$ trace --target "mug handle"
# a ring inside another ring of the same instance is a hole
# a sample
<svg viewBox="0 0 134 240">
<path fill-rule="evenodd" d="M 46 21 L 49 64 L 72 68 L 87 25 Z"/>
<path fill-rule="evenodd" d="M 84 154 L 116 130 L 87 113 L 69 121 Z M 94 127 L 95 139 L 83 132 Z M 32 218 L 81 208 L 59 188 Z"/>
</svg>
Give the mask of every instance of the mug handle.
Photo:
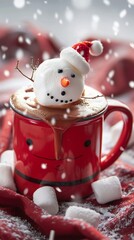
<svg viewBox="0 0 134 240">
<path fill-rule="evenodd" d="M 122 112 L 125 115 L 121 118 L 123 118 L 123 126 L 120 137 L 119 138 L 117 142 L 113 148 L 112 148 L 108 154 L 102 156 L 101 161 L 101 170 L 103 170 L 108 167 L 121 155 L 122 151 L 122 149 L 126 149 L 124 148 L 126 147 L 130 137 L 132 129 L 133 119 L 132 114 L 129 109 L 126 105 L 118 101 L 119 100 L 108 99 L 108 107 L 105 113 L 104 114 L 104 121 L 107 117 L 107 116 L 113 112 L 118 111 Z"/>
</svg>

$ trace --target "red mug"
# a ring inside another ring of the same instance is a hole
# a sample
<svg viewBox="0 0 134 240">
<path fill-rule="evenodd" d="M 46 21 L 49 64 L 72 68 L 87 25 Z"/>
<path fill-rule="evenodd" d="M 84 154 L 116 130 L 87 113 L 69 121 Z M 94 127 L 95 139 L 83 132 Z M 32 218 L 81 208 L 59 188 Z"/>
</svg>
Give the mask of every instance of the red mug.
<svg viewBox="0 0 134 240">
<path fill-rule="evenodd" d="M 48 185 L 54 187 L 59 201 L 73 200 L 77 197 L 86 197 L 92 193 L 91 184 L 92 182 L 97 180 L 101 171 L 110 166 L 120 155 L 127 144 L 132 130 L 132 114 L 126 105 L 116 100 L 108 100 L 108 103 L 104 110 L 99 114 L 97 114 L 92 117 L 86 118 L 73 124 L 70 128 L 65 131 L 63 135 L 61 151 L 61 158 L 56 161 L 54 147 L 54 133 L 51 127 L 45 122 L 41 120 L 25 114 L 14 108 L 12 104 L 11 105 L 14 111 L 14 132 L 13 143 L 16 161 L 15 172 L 15 179 L 18 191 L 32 199 L 32 196 L 35 190 L 42 186 Z M 109 114 L 116 111 L 123 113 L 123 120 L 124 124 L 118 141 L 110 152 L 106 155 L 102 156 L 102 143 L 103 123 Z"/>
</svg>

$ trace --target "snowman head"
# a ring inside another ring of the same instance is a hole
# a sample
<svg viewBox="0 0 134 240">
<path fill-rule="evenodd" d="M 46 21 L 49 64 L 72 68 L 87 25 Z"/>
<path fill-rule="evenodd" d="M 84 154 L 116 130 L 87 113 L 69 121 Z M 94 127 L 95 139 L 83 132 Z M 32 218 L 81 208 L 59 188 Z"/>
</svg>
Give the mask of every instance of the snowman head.
<svg viewBox="0 0 134 240">
<path fill-rule="evenodd" d="M 62 50 L 60 54 L 60 58 L 58 58 L 47 60 L 40 64 L 35 73 L 34 78 L 34 90 L 37 102 L 41 105 L 51 107 L 59 107 L 65 105 L 74 103 L 80 99 L 84 90 L 84 82 L 85 76 L 89 71 L 89 66 L 88 62 L 89 58 L 89 52 L 93 55 L 99 55 L 102 51 L 102 44 L 98 41 L 91 42 L 85 42 L 76 44 L 72 47 L 66 48 Z"/>
<path fill-rule="evenodd" d="M 35 73 L 34 79 L 34 89 L 35 95 L 39 104 L 46 106 L 59 106 L 64 104 L 71 103 L 78 100 L 78 99 L 81 95 L 83 91 L 84 86 L 84 82 L 82 74 L 74 67 L 68 62 L 65 60 L 60 58 L 56 58 L 56 59 L 47 60 L 41 64 L 38 68 Z"/>
</svg>

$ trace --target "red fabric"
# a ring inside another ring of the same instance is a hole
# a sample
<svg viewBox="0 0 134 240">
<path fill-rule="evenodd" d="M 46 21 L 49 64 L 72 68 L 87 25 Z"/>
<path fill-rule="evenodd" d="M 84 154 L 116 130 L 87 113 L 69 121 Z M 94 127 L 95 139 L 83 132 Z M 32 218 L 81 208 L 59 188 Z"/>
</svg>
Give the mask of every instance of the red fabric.
<svg viewBox="0 0 134 240">
<path fill-rule="evenodd" d="M 0 214 L 0 239 L 12 239 L 37 239 L 36 234 L 41 233 L 42 235 L 40 239 L 46 239 L 42 236 L 49 236 L 51 230 L 55 231 L 55 239 L 84 239 L 96 240 L 105 239 L 121 239 L 128 240 L 134 237 L 134 190 L 134 168 L 128 166 L 121 162 L 117 162 L 103 173 L 104 176 L 117 175 L 120 179 L 123 190 L 123 199 L 103 205 L 98 204 L 94 198 L 90 197 L 79 204 L 84 204 L 101 213 L 102 219 L 100 224 L 98 230 L 86 223 L 78 220 L 66 220 L 61 216 L 46 216 L 44 211 L 24 196 L 17 194 L 8 189 L 0 188 L 0 205 L 1 209 Z M 111 96 L 111 94 L 118 95 L 122 93 L 130 92 L 127 102 L 134 116 L 134 107 L 133 103 L 134 99 L 133 89 L 130 88 L 128 82 L 134 79 L 134 73 L 133 69 L 134 61 L 134 49 L 130 48 L 129 43 L 111 41 L 110 43 L 102 39 L 104 50 L 103 54 L 96 58 L 91 56 L 91 67 L 95 70 L 88 75 L 87 84 L 94 87 L 102 92 L 107 96 Z M 35 59 L 39 58 L 42 62 L 42 55 L 45 50 L 51 57 L 55 57 L 59 52 L 61 48 L 47 35 L 30 25 L 19 32 L 9 29 L 1 29 L 0 34 L 0 46 L 11 46 L 6 53 L 6 60 L 0 63 L 0 81 L 2 82 L 9 78 L 2 73 L 5 69 L 10 71 L 10 77 L 16 75 L 14 68 L 16 62 L 15 53 L 20 48 L 24 50 L 26 58 L 23 60 L 22 64 L 29 63 L 30 56 L 34 56 Z M 12 133 L 12 111 L 1 102 L 0 109 L 0 114 L 6 107 L 6 114 L 2 114 L 0 121 L 0 155 L 4 150 L 12 148 L 11 131 Z M 32 43 L 29 45 L 24 42 L 19 44 L 18 40 L 19 35 L 30 39 Z M 114 80 L 114 85 L 111 85 L 108 79 L 110 71 L 115 71 L 112 80 Z M 21 228 L 21 224 L 24 225 L 29 223 L 33 226 L 28 227 L 27 231 Z M 19 220 L 20 226 L 16 225 Z M 118 115 L 116 115 L 116 119 L 118 119 Z M 33 236 L 29 235 L 33 233 Z"/>
<path fill-rule="evenodd" d="M 104 95 L 111 96 L 111 94 L 116 95 L 118 95 L 130 90 L 132 89 L 129 86 L 129 81 L 132 81 L 134 78 L 133 63 L 134 65 L 134 48 L 130 47 L 130 42 L 116 41 L 115 40 L 107 41 L 103 39 L 101 39 L 101 41 L 104 47 L 104 51 L 103 52 L 100 56 L 96 58 L 91 56 L 91 66 L 93 69 L 93 71 L 90 71 L 88 76 L 87 83 L 88 84 L 94 87 L 103 93 Z M 109 81 L 108 76 L 110 71 L 114 71 L 114 75 L 113 75 L 112 79 L 114 82 L 113 84 Z M 90 41 L 93 39 L 89 38 L 91 39 L 86 39 Z"/>
</svg>

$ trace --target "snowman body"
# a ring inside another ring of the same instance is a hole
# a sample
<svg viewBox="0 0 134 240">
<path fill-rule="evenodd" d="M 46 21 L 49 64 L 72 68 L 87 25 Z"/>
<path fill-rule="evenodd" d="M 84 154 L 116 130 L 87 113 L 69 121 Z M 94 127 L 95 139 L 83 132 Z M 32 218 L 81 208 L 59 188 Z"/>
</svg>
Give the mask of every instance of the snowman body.
<svg viewBox="0 0 134 240">
<path fill-rule="evenodd" d="M 39 104 L 44 106 L 53 107 L 57 107 L 62 105 L 71 103 L 76 101 L 79 99 L 83 92 L 84 86 L 84 76 L 75 67 L 65 60 L 60 58 L 56 58 L 56 59 L 47 60 L 40 64 L 35 73 L 34 78 L 34 90 L 36 98 Z"/>
</svg>

